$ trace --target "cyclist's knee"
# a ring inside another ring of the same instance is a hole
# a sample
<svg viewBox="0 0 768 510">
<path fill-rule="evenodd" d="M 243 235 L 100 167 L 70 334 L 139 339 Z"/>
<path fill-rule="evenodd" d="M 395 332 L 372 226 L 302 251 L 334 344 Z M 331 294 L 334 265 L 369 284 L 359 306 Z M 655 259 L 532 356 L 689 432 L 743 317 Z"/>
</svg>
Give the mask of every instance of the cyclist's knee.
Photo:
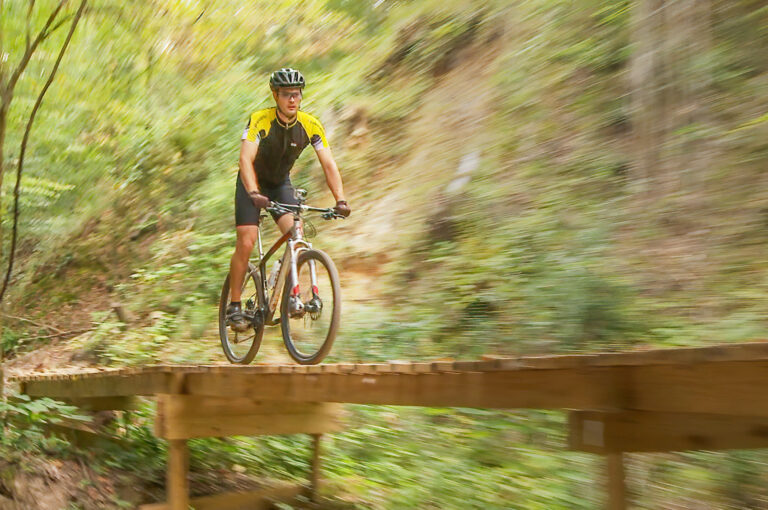
<svg viewBox="0 0 768 510">
<path fill-rule="evenodd" d="M 237 240 L 237 251 L 246 255 L 247 257 L 253 251 L 255 244 L 255 239 L 246 238 L 242 238 Z"/>
<path fill-rule="evenodd" d="M 258 229 L 256 228 L 240 229 L 239 227 L 237 234 L 237 251 L 246 252 L 250 254 L 254 247 L 256 243 L 258 234 Z"/>
</svg>

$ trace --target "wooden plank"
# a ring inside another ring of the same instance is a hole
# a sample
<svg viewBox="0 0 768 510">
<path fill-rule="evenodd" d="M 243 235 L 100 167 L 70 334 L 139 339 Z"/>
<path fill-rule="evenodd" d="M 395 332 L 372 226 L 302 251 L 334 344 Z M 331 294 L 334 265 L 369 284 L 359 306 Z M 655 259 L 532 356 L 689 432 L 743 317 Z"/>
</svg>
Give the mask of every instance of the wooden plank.
<svg viewBox="0 0 768 510">
<path fill-rule="evenodd" d="M 452 361 L 437 361 L 432 363 L 432 370 L 436 372 L 455 372 L 454 366 Z"/>
<path fill-rule="evenodd" d="M 276 486 L 253 491 L 228 493 L 191 499 L 188 505 L 196 510 L 268 510 L 274 508 L 276 503 L 291 504 L 304 490 L 302 486 L 295 484 L 281 484 Z M 171 506 L 167 503 L 141 505 L 138 510 L 170 510 Z"/>
<path fill-rule="evenodd" d="M 587 365 L 596 358 L 596 355 L 579 354 L 581 355 L 562 355 L 540 356 L 527 356 L 518 358 L 513 362 L 519 367 L 534 369 L 579 368 Z M 501 366 L 508 367 L 512 364 L 512 360 L 508 359 L 506 360 L 499 360 L 497 363 Z"/>
<path fill-rule="evenodd" d="M 341 420 L 343 412 L 340 405 L 325 403 L 298 403 L 264 402 L 248 398 L 225 398 L 181 395 L 159 395 L 155 423 L 155 434 L 159 437 L 169 439 L 184 439 L 204 437 L 224 437 L 232 435 L 261 435 L 305 433 L 316 434 L 338 431 L 344 429 Z"/>
<path fill-rule="evenodd" d="M 151 372 L 132 375 L 99 374 L 77 379 L 67 379 L 61 380 L 43 379 L 31 380 L 24 383 L 24 392 L 32 397 L 73 398 L 115 397 L 143 395 L 150 395 L 167 392 L 170 374 L 161 372 Z"/>
<path fill-rule="evenodd" d="M 353 363 L 338 363 L 336 365 L 340 373 L 349 373 L 353 372 L 355 368 L 355 364 Z"/>
<path fill-rule="evenodd" d="M 631 411 L 608 412 L 594 411 L 572 411 L 569 420 L 569 447 L 574 450 L 603 454 L 622 452 L 663 452 L 670 451 L 768 448 L 768 418 L 686 413 L 662 413 Z"/>
<path fill-rule="evenodd" d="M 187 390 L 190 394 L 226 397 L 247 396 L 258 399 L 286 402 L 333 402 L 392 405 L 488 407 L 493 408 L 609 408 L 625 398 L 616 392 L 624 388 L 613 378 L 615 374 L 610 368 L 590 368 L 577 369 L 523 370 L 463 373 L 457 372 L 422 374 L 383 373 L 379 374 L 282 374 L 241 376 L 235 373 L 217 374 L 214 378 L 207 374 L 188 374 Z"/>
<path fill-rule="evenodd" d="M 431 362 L 427 362 L 423 363 L 419 362 L 419 363 L 411 363 L 413 373 L 429 373 L 433 371 L 433 366 Z"/>
<path fill-rule="evenodd" d="M 619 453 L 614 453 L 606 456 L 608 505 L 607 506 L 609 510 L 626 510 L 627 504 L 625 481 L 625 474 L 623 458 L 623 454 Z"/>
<path fill-rule="evenodd" d="M 394 373 L 409 374 L 413 372 L 413 367 L 411 362 L 399 360 L 390 360 L 389 363 L 389 370 Z"/>
<path fill-rule="evenodd" d="M 377 364 L 359 363 L 355 365 L 354 374 L 360 375 L 375 374 L 376 372 Z"/>
</svg>

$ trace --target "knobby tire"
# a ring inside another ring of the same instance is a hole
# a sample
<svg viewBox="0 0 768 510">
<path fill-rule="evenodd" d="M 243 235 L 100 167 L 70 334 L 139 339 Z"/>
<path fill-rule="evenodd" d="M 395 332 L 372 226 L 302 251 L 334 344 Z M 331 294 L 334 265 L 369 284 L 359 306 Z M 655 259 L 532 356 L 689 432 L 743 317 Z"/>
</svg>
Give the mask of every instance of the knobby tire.
<svg viewBox="0 0 768 510">
<path fill-rule="evenodd" d="M 290 297 L 293 284 L 290 277 L 286 279 L 281 305 L 281 326 L 284 343 L 291 357 L 297 362 L 304 365 L 316 364 L 323 360 L 330 351 L 337 334 L 340 322 L 341 308 L 341 297 L 338 273 L 334 264 L 330 257 L 321 250 L 312 249 L 300 252 L 297 261 L 297 270 L 299 274 L 299 281 L 302 281 L 302 271 L 309 271 L 309 262 L 314 260 L 317 265 L 319 274 L 321 265 L 327 273 L 329 280 L 330 288 L 321 289 L 323 304 L 323 313 L 327 313 L 330 319 L 327 333 L 321 345 L 313 352 L 303 352 L 297 346 L 291 333 L 290 304 Z M 327 296 L 328 290 L 332 293 L 332 297 Z M 306 292 L 312 289 L 302 289 L 302 293 Z"/>
<path fill-rule="evenodd" d="M 230 345 L 229 338 L 229 334 L 236 335 L 229 327 L 226 320 L 226 309 L 229 303 L 230 283 L 229 273 L 224 282 L 221 293 L 219 308 L 219 331 L 221 344 L 226 357 L 231 363 L 238 364 L 248 364 L 253 360 L 260 347 L 264 331 L 264 327 L 263 323 L 259 328 L 253 328 L 254 336 L 250 347 L 245 355 L 240 357 L 233 351 Z M 257 290 L 259 287 L 259 283 L 256 279 L 260 274 L 252 264 L 249 264 L 248 271 L 245 276 L 243 287 L 244 290 L 250 278 Z M 261 302 L 256 304 L 261 307 Z"/>
</svg>

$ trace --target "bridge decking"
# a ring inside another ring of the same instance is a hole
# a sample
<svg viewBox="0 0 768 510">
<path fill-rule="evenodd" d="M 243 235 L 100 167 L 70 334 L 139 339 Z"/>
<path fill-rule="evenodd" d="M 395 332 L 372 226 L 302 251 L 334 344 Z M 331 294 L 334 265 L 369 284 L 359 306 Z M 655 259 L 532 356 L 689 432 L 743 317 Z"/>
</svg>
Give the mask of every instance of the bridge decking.
<svg viewBox="0 0 768 510">
<path fill-rule="evenodd" d="M 155 433 L 169 441 L 169 508 L 187 508 L 186 461 L 186 440 L 195 437 L 297 433 L 321 434 L 342 429 L 339 404 L 346 403 L 453 407 L 570 409 L 570 448 L 609 456 L 611 508 L 623 508 L 623 469 L 621 459 L 624 452 L 768 447 L 768 341 L 695 348 L 659 349 L 634 352 L 505 358 L 476 361 L 453 361 L 325 364 L 316 366 L 280 365 L 235 366 L 231 365 L 191 366 L 173 365 L 36 374 L 12 377 L 22 392 L 34 397 L 52 397 L 105 409 L 123 409 L 134 396 L 152 396 L 158 400 Z"/>
<path fill-rule="evenodd" d="M 477 361 L 400 362 L 364 364 L 341 363 L 312 366 L 284 365 L 261 365 L 245 366 L 223 365 L 200 366 L 166 365 L 135 368 L 89 370 L 75 373 L 35 374 L 12 378 L 27 395 L 71 399 L 169 394 L 175 393 L 214 397 L 239 397 L 286 402 L 326 402 L 394 405 L 561 409 L 620 409 L 665 412 L 714 413 L 751 416 L 768 416 L 768 392 L 760 391 L 768 381 L 768 341 L 698 348 L 664 349 L 618 353 L 508 358 Z"/>
</svg>

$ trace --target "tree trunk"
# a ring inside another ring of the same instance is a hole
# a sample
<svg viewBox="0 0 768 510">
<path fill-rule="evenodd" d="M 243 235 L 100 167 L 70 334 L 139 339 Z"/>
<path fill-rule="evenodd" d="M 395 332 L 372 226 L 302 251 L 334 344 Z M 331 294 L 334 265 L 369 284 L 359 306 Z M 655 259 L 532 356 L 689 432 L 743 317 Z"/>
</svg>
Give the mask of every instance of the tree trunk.
<svg viewBox="0 0 768 510">
<path fill-rule="evenodd" d="M 654 191 L 654 185 L 658 175 L 662 137 L 662 128 L 664 119 L 663 104 L 660 98 L 662 64 L 660 56 L 661 26 L 661 11 L 664 6 L 664 0 L 637 0 L 633 8 L 631 26 L 634 49 L 630 65 L 630 82 L 632 109 L 634 168 L 634 181 L 637 189 L 644 195 Z"/>
</svg>

